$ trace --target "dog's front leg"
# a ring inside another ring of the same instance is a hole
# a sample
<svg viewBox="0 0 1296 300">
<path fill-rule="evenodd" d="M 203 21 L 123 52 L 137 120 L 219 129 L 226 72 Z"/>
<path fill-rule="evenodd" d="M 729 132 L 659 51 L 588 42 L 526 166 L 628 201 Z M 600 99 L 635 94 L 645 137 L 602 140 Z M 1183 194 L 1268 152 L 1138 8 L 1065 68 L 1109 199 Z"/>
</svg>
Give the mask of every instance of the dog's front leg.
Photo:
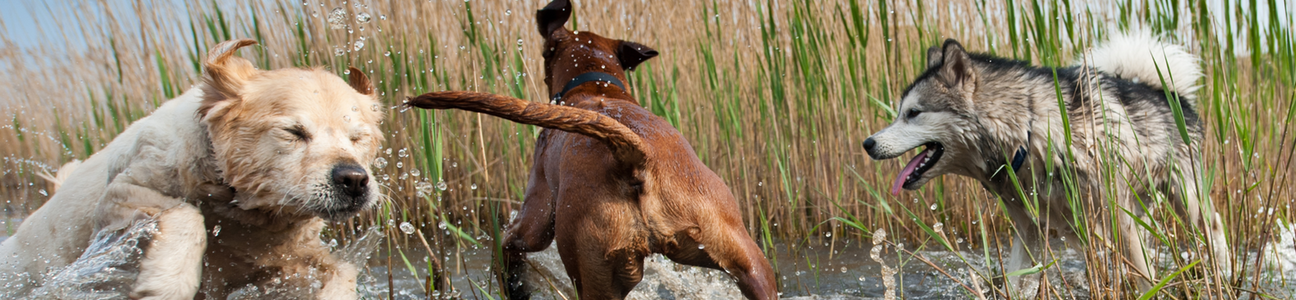
<svg viewBox="0 0 1296 300">
<path fill-rule="evenodd" d="M 96 231 L 122 229 L 143 215 L 156 220 L 157 228 L 148 247 L 144 249 L 144 257 L 140 260 L 139 274 L 129 294 L 132 299 L 192 299 L 196 293 L 200 282 L 202 256 L 206 246 L 206 233 L 203 217 L 198 208 L 175 197 L 168 196 L 154 189 L 136 184 L 136 178 L 118 176 L 108 185 L 95 213 Z M 228 197 L 228 192 L 219 195 L 213 194 L 208 197 Z"/>
<path fill-rule="evenodd" d="M 1006 285 L 1011 293 L 1028 298 L 1035 295 L 1035 290 L 1038 286 L 1039 280 L 1043 273 L 1029 275 L 1007 276 L 1007 274 L 1027 268 L 1031 268 L 1035 264 L 1036 258 L 1043 252 L 1040 234 L 1041 228 L 1035 219 L 1030 216 L 1024 207 L 1010 205 L 1007 210 L 1009 217 L 1013 222 L 1016 240 L 1012 244 L 1009 256 L 1003 270 Z M 1005 201 L 1006 206 L 1010 201 Z"/>
<path fill-rule="evenodd" d="M 358 299 L 358 295 L 356 291 L 357 283 L 358 271 L 355 265 L 345 262 L 338 262 L 328 274 L 329 278 L 324 283 L 316 298 L 322 300 L 347 300 Z"/>
<path fill-rule="evenodd" d="M 200 281 L 202 256 L 206 245 L 206 232 L 203 225 L 203 217 L 197 208 L 187 203 L 182 203 L 174 207 L 161 212 L 156 217 L 158 221 L 158 231 L 140 264 L 140 274 L 129 296 L 134 299 L 192 299 L 197 292 Z"/>
</svg>

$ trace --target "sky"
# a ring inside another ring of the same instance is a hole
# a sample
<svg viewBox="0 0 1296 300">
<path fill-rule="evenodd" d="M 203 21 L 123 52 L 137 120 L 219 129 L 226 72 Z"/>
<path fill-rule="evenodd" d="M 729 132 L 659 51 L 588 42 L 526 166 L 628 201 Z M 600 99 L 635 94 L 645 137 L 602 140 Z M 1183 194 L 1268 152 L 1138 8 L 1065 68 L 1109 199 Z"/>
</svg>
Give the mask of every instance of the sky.
<svg viewBox="0 0 1296 300">
<path fill-rule="evenodd" d="M 8 37 L 19 46 L 25 48 L 29 47 L 35 43 L 38 35 L 36 31 L 43 24 L 38 24 L 29 7 L 38 5 L 41 2 L 33 1 L 5 0 L 0 0 L 0 20 Z"/>
<path fill-rule="evenodd" d="M 3 35 L 20 48 L 29 48 L 41 42 L 43 36 L 58 34 L 56 22 L 60 20 L 67 22 L 78 21 L 60 17 L 51 16 L 50 11 L 64 11 L 71 10 L 70 6 L 76 3 L 93 2 L 98 1 L 26 0 L 0 0 L 0 23 L 2 27 Z M 1289 27 L 1296 10 L 1296 0 L 1276 0 L 1277 6 L 1285 10 L 1285 13 L 1280 12 L 1280 22 Z M 1209 0 L 1208 5 L 1213 13 L 1222 13 L 1221 7 L 1227 4 L 1233 4 L 1237 1 L 1229 1 Z M 168 2 L 176 7 L 184 7 L 187 2 L 183 0 L 161 0 L 157 2 Z M 125 5 L 133 2 L 122 0 L 107 0 L 108 5 Z M 1268 13 L 1261 13 L 1260 17 L 1262 22 L 1268 21 Z M 1256 1 L 1260 6 L 1267 6 L 1268 1 Z M 176 9 L 176 13 L 186 13 L 184 9 Z M 77 47 L 74 43 L 66 47 L 73 48 Z M 80 34 L 76 32 L 67 32 L 71 34 Z M 80 39 L 70 38 L 74 41 Z M 1261 9 L 1267 11 L 1267 7 Z M 61 24 L 67 26 L 72 24 Z"/>
</svg>

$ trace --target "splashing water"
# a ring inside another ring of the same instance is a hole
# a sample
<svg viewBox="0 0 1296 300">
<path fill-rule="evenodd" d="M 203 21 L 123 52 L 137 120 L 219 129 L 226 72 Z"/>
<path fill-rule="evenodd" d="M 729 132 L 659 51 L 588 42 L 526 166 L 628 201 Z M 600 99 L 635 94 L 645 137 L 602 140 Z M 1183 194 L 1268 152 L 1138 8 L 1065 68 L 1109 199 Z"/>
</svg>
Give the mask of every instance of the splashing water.
<svg viewBox="0 0 1296 300">
<path fill-rule="evenodd" d="M 103 231 L 96 234 L 82 256 L 69 265 L 51 270 L 42 276 L 43 285 L 35 286 L 30 274 L 0 274 L 0 298 L 7 299 L 129 299 L 127 294 L 139 273 L 138 263 L 143 256 L 143 249 L 147 247 L 158 230 L 156 220 L 144 219 L 135 222 L 126 228 L 114 231 Z"/>
<path fill-rule="evenodd" d="M 341 29 L 345 27 L 346 11 L 344 8 L 339 7 L 331 10 L 327 16 L 327 21 L 332 29 Z"/>
<path fill-rule="evenodd" d="M 128 294 L 139 273 L 139 264 L 154 235 L 159 231 L 156 219 L 142 219 L 121 230 L 100 232 L 96 234 L 82 256 L 67 266 L 50 270 L 41 276 L 42 284 L 36 285 L 32 274 L 0 274 L 0 299 L 130 299 Z M 360 237 L 334 253 L 339 259 L 353 264 L 359 269 L 364 270 L 369 259 L 378 247 L 384 236 L 379 227 L 369 229 Z M 276 293 L 276 289 L 292 289 L 298 287 L 263 287 L 249 286 L 232 292 L 231 299 Z"/>
<path fill-rule="evenodd" d="M 642 300 L 653 299 L 744 299 L 733 280 L 723 271 L 712 269 L 680 265 L 659 254 L 654 254 L 644 259 L 644 278 L 632 291 L 626 299 Z M 533 299 L 573 299 L 576 292 L 570 284 L 555 245 L 551 245 L 547 250 L 528 254 L 527 259 L 530 267 L 524 278 L 529 286 L 536 289 L 533 293 Z"/>
</svg>

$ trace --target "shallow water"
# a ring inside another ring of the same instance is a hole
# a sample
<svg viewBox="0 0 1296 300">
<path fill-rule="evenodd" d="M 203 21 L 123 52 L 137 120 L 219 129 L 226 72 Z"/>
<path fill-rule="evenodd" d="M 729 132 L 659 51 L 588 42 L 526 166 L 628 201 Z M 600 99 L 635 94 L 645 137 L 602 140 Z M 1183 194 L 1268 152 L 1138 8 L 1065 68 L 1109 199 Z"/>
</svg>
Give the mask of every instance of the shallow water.
<svg viewBox="0 0 1296 300">
<path fill-rule="evenodd" d="M 811 241 L 790 246 L 786 243 L 778 244 L 774 258 L 783 299 L 887 299 L 888 289 L 882 277 L 884 265 L 871 258 L 873 246 L 858 243 L 832 244 L 828 241 Z M 156 222 L 140 221 L 126 230 L 98 235 L 82 257 L 72 265 L 43 274 L 46 284 L 39 287 L 1 286 L 0 299 L 125 299 L 130 284 L 138 274 L 136 265 L 156 228 Z M 983 278 L 995 276 L 984 265 L 997 266 L 996 252 L 990 251 L 992 259 L 987 261 L 981 251 L 914 251 L 920 260 L 906 253 L 898 257 L 893 248 L 885 247 L 879 254 L 886 267 L 898 271 L 893 283 L 895 299 L 968 299 L 980 294 L 989 299 L 998 298 Z M 335 250 L 336 255 L 365 267 L 359 281 L 361 295 L 367 299 L 435 299 L 423 289 L 427 282 L 426 252 L 416 249 L 402 249 L 394 255 L 390 249 L 381 249 L 382 231 L 371 229 L 359 239 Z M 627 298 L 632 299 L 743 299 L 734 282 L 722 271 L 675 264 L 659 254 L 646 259 L 644 279 Z M 464 299 L 487 299 L 486 294 L 497 290 L 489 268 L 492 251 L 482 248 L 462 250 L 443 258 L 453 287 L 446 295 Z M 1296 251 L 1296 231 L 1284 227 L 1280 239 L 1269 252 L 1269 271 L 1247 286 L 1280 298 L 1296 296 Z M 537 288 L 536 299 L 571 299 L 573 292 L 555 248 L 551 248 L 527 256 L 533 267 L 527 276 L 528 283 Z M 1071 287 L 1058 292 L 1065 297 L 1087 298 L 1089 291 L 1083 256 L 1077 250 L 1061 249 L 1058 264 L 1047 273 L 1053 285 Z M 234 294 L 256 299 L 260 290 L 245 289 Z M 1246 258 L 1253 259 L 1257 252 L 1250 252 Z"/>
<path fill-rule="evenodd" d="M 826 246 L 819 242 L 819 246 L 798 246 L 798 252 L 789 251 L 788 244 L 779 244 L 776 259 L 782 299 L 884 299 L 886 288 L 880 275 L 882 265 L 870 259 L 870 249 L 854 244 Z M 645 278 L 629 295 L 628 299 L 743 299 L 733 280 L 722 271 L 676 264 L 661 255 L 654 255 L 645 260 Z M 961 299 L 971 296 L 960 284 L 926 263 L 906 257 L 901 267 L 893 251 L 885 251 L 883 262 L 902 271 L 897 278 L 897 296 L 906 299 Z M 556 247 L 551 246 L 547 250 L 529 254 L 528 259 L 535 268 L 527 276 L 528 284 L 537 288 L 536 299 L 562 299 L 564 295 L 571 299 L 572 289 L 557 254 Z M 460 296 L 471 299 L 485 299 L 472 285 L 495 285 L 484 266 L 489 266 L 491 252 L 485 249 L 463 251 L 459 265 L 477 266 L 451 276 L 452 283 Z M 917 251 L 920 255 L 962 282 L 972 284 L 971 276 L 990 276 L 984 268 L 969 268 L 967 263 L 978 264 L 984 260 L 981 255 L 969 252 Z M 396 299 L 421 299 L 427 296 L 422 290 L 427 270 L 419 270 L 416 278 L 397 258 L 392 261 L 395 271 L 392 275 Z M 1080 297 L 1088 293 L 1083 283 L 1084 261 L 1076 251 L 1064 251 L 1064 260 L 1060 267 L 1068 280 L 1079 281 L 1080 285 L 1074 292 Z M 365 280 L 372 284 L 368 289 L 371 294 L 385 298 L 387 291 L 387 270 L 383 262 L 373 263 Z M 406 257 L 421 257 L 426 254 L 406 251 Z M 989 295 L 989 287 L 981 286 L 983 292 Z M 1060 278 L 1052 273 L 1054 282 Z"/>
</svg>

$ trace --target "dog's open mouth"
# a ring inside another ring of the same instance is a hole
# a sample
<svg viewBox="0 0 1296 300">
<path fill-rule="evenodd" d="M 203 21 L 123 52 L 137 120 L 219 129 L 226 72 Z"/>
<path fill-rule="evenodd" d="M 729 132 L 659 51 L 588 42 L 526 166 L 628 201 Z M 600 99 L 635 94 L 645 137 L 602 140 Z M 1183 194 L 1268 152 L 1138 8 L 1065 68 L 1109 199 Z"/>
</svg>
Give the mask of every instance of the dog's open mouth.
<svg viewBox="0 0 1296 300">
<path fill-rule="evenodd" d="M 943 145 L 937 142 L 931 142 L 923 145 L 926 148 L 921 152 L 908 163 L 896 178 L 891 191 L 893 195 L 897 195 L 902 187 L 910 189 L 917 188 L 911 185 L 921 179 L 924 173 L 932 168 L 944 153 Z"/>
</svg>

